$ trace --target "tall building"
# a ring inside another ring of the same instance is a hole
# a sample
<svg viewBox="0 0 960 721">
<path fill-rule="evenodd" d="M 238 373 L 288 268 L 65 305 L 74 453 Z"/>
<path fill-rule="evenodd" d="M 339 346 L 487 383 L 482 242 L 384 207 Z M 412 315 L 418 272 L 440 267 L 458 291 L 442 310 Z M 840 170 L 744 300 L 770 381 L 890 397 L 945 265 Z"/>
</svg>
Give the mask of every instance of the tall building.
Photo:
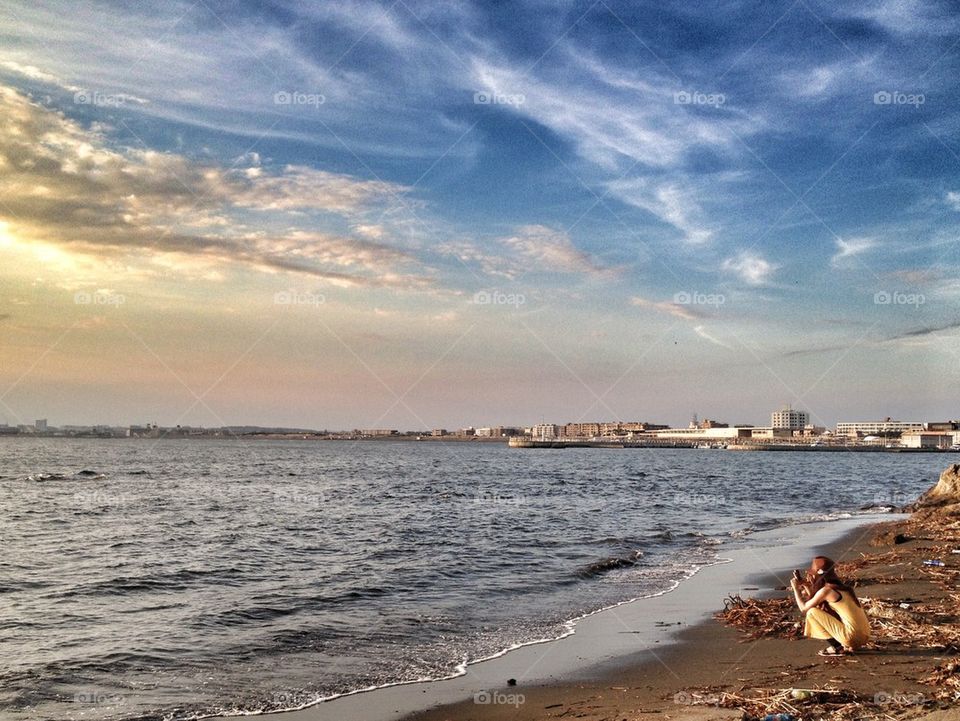
<svg viewBox="0 0 960 721">
<path fill-rule="evenodd" d="M 37 432 L 48 432 L 48 423 L 47 419 L 39 419 L 35 421 L 34 427 Z"/>
<path fill-rule="evenodd" d="M 778 429 L 803 430 L 810 422 L 810 416 L 808 412 L 793 409 L 788 406 L 775 411 L 771 415 L 771 428 Z"/>
</svg>

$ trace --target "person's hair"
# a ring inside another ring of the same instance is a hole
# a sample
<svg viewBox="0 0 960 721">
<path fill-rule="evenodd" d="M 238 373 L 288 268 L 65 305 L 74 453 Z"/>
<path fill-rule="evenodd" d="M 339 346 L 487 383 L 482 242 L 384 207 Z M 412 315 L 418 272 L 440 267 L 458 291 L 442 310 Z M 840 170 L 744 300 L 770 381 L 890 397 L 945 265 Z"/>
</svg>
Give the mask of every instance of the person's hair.
<svg viewBox="0 0 960 721">
<path fill-rule="evenodd" d="M 818 556 L 813 559 L 809 572 L 812 578 L 811 592 L 813 596 L 822 588 L 829 585 L 839 592 L 850 594 L 855 603 L 859 606 L 860 602 L 853 588 L 841 580 L 837 574 L 835 562 L 826 556 Z"/>
</svg>

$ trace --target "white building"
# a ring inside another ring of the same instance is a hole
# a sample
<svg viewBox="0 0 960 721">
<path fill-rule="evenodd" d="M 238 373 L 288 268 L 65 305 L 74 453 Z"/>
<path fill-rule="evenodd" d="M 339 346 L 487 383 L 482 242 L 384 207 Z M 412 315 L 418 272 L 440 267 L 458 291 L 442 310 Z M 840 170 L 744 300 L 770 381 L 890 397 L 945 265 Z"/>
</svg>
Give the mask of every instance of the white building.
<svg viewBox="0 0 960 721">
<path fill-rule="evenodd" d="M 558 426 L 554 424 L 538 424 L 533 426 L 531 436 L 536 439 L 550 439 L 557 438 L 559 434 Z"/>
<path fill-rule="evenodd" d="M 920 422 L 910 422 L 894 421 L 889 419 L 882 421 L 846 422 L 837 422 L 837 434 L 849 436 L 868 435 L 882 435 L 899 434 L 912 431 L 924 431 L 924 424 Z"/>
<path fill-rule="evenodd" d="M 807 411 L 795 410 L 788 406 L 771 413 L 771 427 L 777 429 L 786 429 L 802 431 L 806 426 L 810 424 L 810 415 Z"/>
<path fill-rule="evenodd" d="M 954 442 L 954 434 L 950 432 L 930 431 L 912 431 L 901 435 L 900 442 L 901 446 L 909 448 L 927 448 L 948 449 Z"/>
</svg>

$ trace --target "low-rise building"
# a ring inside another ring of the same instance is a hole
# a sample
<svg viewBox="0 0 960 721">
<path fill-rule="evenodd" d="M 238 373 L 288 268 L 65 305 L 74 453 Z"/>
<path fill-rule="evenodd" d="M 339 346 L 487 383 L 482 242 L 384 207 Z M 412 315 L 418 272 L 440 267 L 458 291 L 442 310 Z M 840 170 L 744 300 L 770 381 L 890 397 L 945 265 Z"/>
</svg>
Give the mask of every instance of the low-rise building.
<svg viewBox="0 0 960 721">
<path fill-rule="evenodd" d="M 560 434 L 558 425 L 553 424 L 549 424 L 542 423 L 533 426 L 531 430 L 531 436 L 536 439 L 551 439 L 559 437 Z"/>
<path fill-rule="evenodd" d="M 950 432 L 938 431 L 912 431 L 901 434 L 900 438 L 900 445 L 907 448 L 917 448 L 948 449 L 954 442 L 954 434 Z"/>
<path fill-rule="evenodd" d="M 838 422 L 836 430 L 838 435 L 853 436 L 853 437 L 869 435 L 888 436 L 896 436 L 909 431 L 924 431 L 924 424 L 920 422 L 911 422 L 895 421 L 888 418 L 882 421 Z"/>
</svg>

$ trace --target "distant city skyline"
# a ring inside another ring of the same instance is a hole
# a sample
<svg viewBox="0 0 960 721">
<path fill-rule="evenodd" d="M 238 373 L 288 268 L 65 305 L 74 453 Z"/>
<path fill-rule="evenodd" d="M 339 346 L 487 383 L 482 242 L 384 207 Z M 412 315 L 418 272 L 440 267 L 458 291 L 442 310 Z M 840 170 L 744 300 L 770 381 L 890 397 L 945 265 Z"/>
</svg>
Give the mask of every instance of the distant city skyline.
<svg viewBox="0 0 960 721">
<path fill-rule="evenodd" d="M 723 418 L 709 418 L 695 413 L 686 423 L 662 423 L 656 419 L 648 418 L 617 419 L 597 418 L 572 421 L 557 418 L 540 420 L 529 423 L 503 422 L 456 424 L 442 424 L 431 427 L 382 427 L 402 432 L 414 433 L 441 429 L 451 432 L 468 429 L 511 428 L 523 429 L 545 424 L 565 425 L 569 423 L 586 425 L 619 423 L 630 424 L 641 423 L 683 428 L 697 423 L 698 427 L 734 426 L 780 426 L 786 428 L 802 429 L 803 425 L 791 423 L 786 419 L 773 419 L 782 409 L 772 409 L 765 419 L 749 421 L 734 421 Z M 146 428 L 152 426 L 163 428 L 189 427 L 214 429 L 226 427 L 233 428 L 248 428 L 344 432 L 359 430 L 373 430 L 372 426 L 336 427 L 328 425 L 306 426 L 289 426 L 248 422 L 213 425 L 168 424 L 152 421 L 122 422 L 53 422 L 46 418 L 23 423 L 11 423 L 0 418 L 0 427 L 31 427 L 40 430 L 71 428 Z M 875 422 L 881 423 L 888 422 L 918 425 L 929 422 L 957 421 L 958 417 L 942 418 L 919 417 L 913 418 L 896 418 L 884 416 L 873 418 L 859 418 L 845 417 L 831 424 L 809 423 L 810 426 L 823 427 L 829 430 L 843 424 L 850 425 Z M 805 411 L 793 409 L 803 415 Z"/>
<path fill-rule="evenodd" d="M 155 420 L 163 425 L 408 428 L 617 419 L 684 425 L 693 413 L 734 423 L 761 422 L 780 404 L 803 407 L 817 426 L 855 418 L 956 418 L 960 325 L 960 106 L 960 9 L 949 4 L 876 0 L 855 5 L 776 2 L 705 7 L 683 2 L 517 3 L 233 3 L 221 6 L 177 0 L 157 6 L 47 0 L 12 0 L 0 12 L 0 312 L 0 422 L 21 425 L 42 416 L 70 424 Z"/>
</svg>

